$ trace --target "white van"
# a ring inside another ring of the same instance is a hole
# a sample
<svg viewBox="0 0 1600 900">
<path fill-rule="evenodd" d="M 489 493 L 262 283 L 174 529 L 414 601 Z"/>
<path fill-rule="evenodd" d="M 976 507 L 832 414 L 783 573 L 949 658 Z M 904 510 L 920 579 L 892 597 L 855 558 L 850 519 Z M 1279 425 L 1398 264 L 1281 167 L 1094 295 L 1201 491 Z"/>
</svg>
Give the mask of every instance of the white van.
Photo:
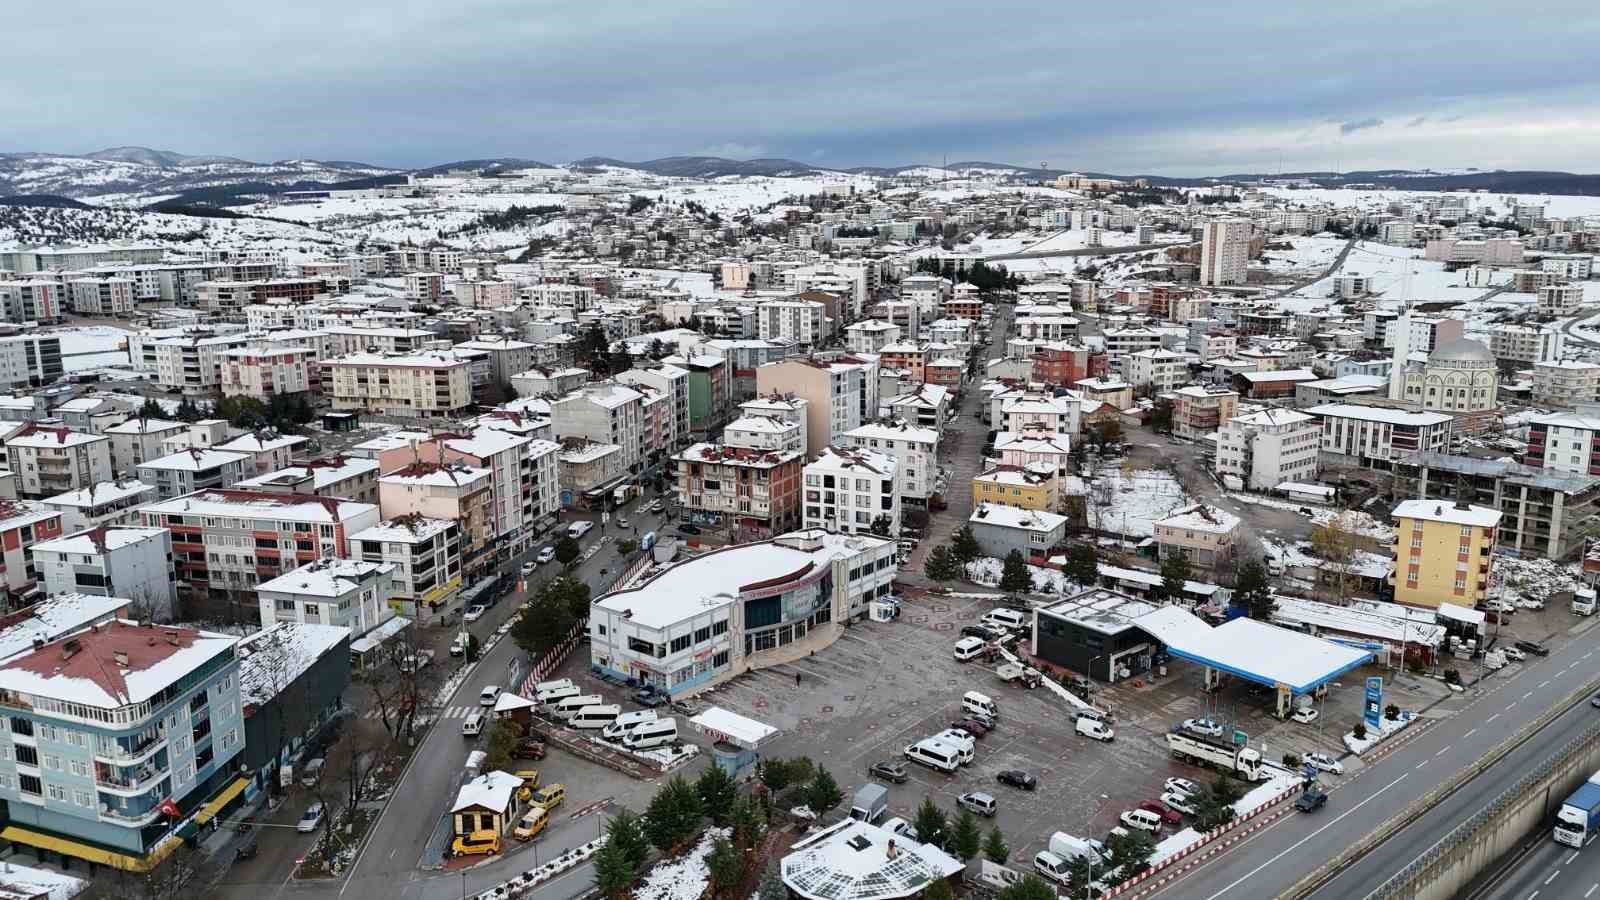
<svg viewBox="0 0 1600 900">
<path fill-rule="evenodd" d="M 957 732 L 952 729 L 948 729 L 932 736 L 932 740 L 951 746 L 958 751 L 960 764 L 969 764 L 973 761 L 975 750 L 975 742 L 970 736 Z"/>
<path fill-rule="evenodd" d="M 463 721 L 461 728 L 461 734 L 465 737 L 475 737 L 481 734 L 484 726 L 486 718 L 484 714 L 480 712 L 474 712 Z"/>
<path fill-rule="evenodd" d="M 496 685 L 488 685 L 480 693 L 479 704 L 483 706 L 494 706 L 498 699 L 502 689 Z"/>
<path fill-rule="evenodd" d="M 586 706 L 579 709 L 569 722 L 570 727 L 581 729 L 602 729 L 616 721 L 621 713 L 621 706 L 614 704 L 604 705 L 596 704 Z"/>
<path fill-rule="evenodd" d="M 675 718 L 668 717 L 654 721 L 642 723 L 627 733 L 623 740 L 624 746 L 631 750 L 643 750 L 672 744 L 678 740 L 677 724 Z"/>
<path fill-rule="evenodd" d="M 1075 731 L 1081 735 L 1105 742 L 1111 742 L 1114 738 L 1114 730 L 1104 722 L 1093 718 L 1081 717 L 1076 720 Z"/>
<path fill-rule="evenodd" d="M 960 765 L 959 752 L 953 747 L 931 739 L 926 739 L 915 744 L 906 746 L 903 752 L 907 759 L 946 773 L 954 772 Z"/>
<path fill-rule="evenodd" d="M 558 718 L 565 719 L 570 719 L 579 711 L 585 707 L 603 704 L 603 698 L 598 695 L 579 695 L 565 698 L 553 705 L 552 714 Z"/>
<path fill-rule="evenodd" d="M 621 742 L 628 733 L 640 725 L 657 719 L 656 711 L 647 709 L 628 712 L 618 716 L 616 720 L 605 728 L 601 735 L 605 740 L 613 742 Z"/>
<path fill-rule="evenodd" d="M 1027 617 L 1021 612 L 1014 609 L 1003 608 L 993 610 L 983 616 L 979 621 L 982 625 L 1016 631 L 1023 629 L 1027 623 Z"/>
<path fill-rule="evenodd" d="M 1123 812 L 1119 818 L 1123 824 L 1133 828 L 1159 834 L 1162 823 L 1160 816 L 1142 808 Z"/>
<path fill-rule="evenodd" d="M 547 694 L 569 690 L 576 691 L 577 685 L 569 678 L 539 682 L 534 685 L 534 697 L 543 703 Z"/>
<path fill-rule="evenodd" d="M 581 689 L 569 681 L 567 684 L 554 687 L 536 693 L 536 700 L 540 703 L 547 706 L 554 706 L 563 700 L 581 695 Z"/>
<path fill-rule="evenodd" d="M 961 662 L 968 661 L 982 654 L 987 642 L 977 637 L 965 637 L 956 642 L 954 648 L 954 660 Z"/>
<path fill-rule="evenodd" d="M 980 713 L 994 719 L 998 719 L 998 708 L 994 701 L 987 695 L 974 691 L 967 691 L 962 698 L 962 707 L 964 711 L 971 713 Z"/>
</svg>

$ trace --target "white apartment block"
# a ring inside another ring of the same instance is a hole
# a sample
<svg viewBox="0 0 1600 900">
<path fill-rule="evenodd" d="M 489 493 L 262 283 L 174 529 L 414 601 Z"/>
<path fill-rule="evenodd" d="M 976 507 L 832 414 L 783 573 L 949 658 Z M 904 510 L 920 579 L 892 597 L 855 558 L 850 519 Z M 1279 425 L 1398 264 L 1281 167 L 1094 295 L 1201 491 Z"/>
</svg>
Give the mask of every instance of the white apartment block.
<svg viewBox="0 0 1600 900">
<path fill-rule="evenodd" d="M 1582 284 L 1554 284 L 1538 288 L 1535 310 L 1538 314 L 1559 317 L 1575 316 L 1580 310 L 1584 299 L 1584 290 Z"/>
<path fill-rule="evenodd" d="M 0 281 L 0 308 L 6 321 L 17 323 L 39 322 L 50 323 L 61 321 L 63 308 L 67 305 L 68 290 L 61 281 L 40 278 L 17 281 Z"/>
<path fill-rule="evenodd" d="M 89 487 L 98 483 L 111 481 L 112 475 L 109 440 L 105 436 L 77 433 L 61 427 L 43 427 L 30 423 L 6 440 L 9 467 L 18 475 L 18 492 L 26 497 L 45 497 Z"/>
<path fill-rule="evenodd" d="M 930 495 L 938 490 L 939 467 L 938 462 L 939 430 L 898 422 L 890 424 L 874 423 L 861 426 L 846 433 L 845 438 L 852 447 L 885 453 L 895 458 L 899 494 L 902 501 L 907 501 L 916 506 L 925 506 Z"/>
<path fill-rule="evenodd" d="M 1548 254 L 1540 260 L 1540 271 L 1552 273 L 1571 280 L 1588 280 L 1592 275 L 1594 256 L 1585 254 Z"/>
<path fill-rule="evenodd" d="M 248 346 L 251 340 L 241 333 L 220 336 L 167 338 L 155 341 L 153 346 L 156 364 L 157 382 L 165 387 L 201 393 L 207 393 L 220 387 L 227 351 Z"/>
<path fill-rule="evenodd" d="M 481 352 L 488 354 L 492 376 L 497 383 L 509 383 L 515 375 L 533 369 L 535 344 L 503 337 L 498 337 L 459 342 L 454 349 Z"/>
<path fill-rule="evenodd" d="M 66 533 L 73 533 L 105 525 L 120 525 L 135 524 L 138 520 L 137 507 L 158 499 L 155 488 L 140 481 L 119 479 L 86 488 L 46 497 L 39 501 L 42 506 L 60 513 L 62 529 Z"/>
<path fill-rule="evenodd" d="M 815 347 L 825 343 L 828 332 L 828 321 L 825 304 L 802 300 L 773 300 L 762 303 L 757 309 L 758 335 L 763 340 L 788 340 L 805 347 Z"/>
<path fill-rule="evenodd" d="M 166 455 L 161 444 L 168 438 L 185 433 L 188 427 L 182 422 L 135 417 L 106 428 L 103 433 L 110 442 L 111 463 L 114 477 L 131 476 L 137 464 Z"/>
<path fill-rule="evenodd" d="M 347 627 L 354 640 L 396 616 L 388 602 L 395 592 L 395 565 L 385 562 L 372 562 L 349 558 L 317 559 L 256 586 L 261 628 L 268 628 L 280 622 Z"/>
<path fill-rule="evenodd" d="M 310 389 L 310 366 L 314 363 L 313 350 L 297 347 L 243 348 L 226 351 L 223 355 L 222 391 L 225 396 L 244 396 L 267 402 L 276 395 L 295 395 L 307 393 Z"/>
<path fill-rule="evenodd" d="M 47 385 L 59 380 L 64 373 L 59 337 L 35 333 L 0 338 L 0 385 L 14 388 Z"/>
<path fill-rule="evenodd" d="M 475 309 L 487 309 L 514 306 L 520 301 L 518 286 L 514 281 L 480 279 L 454 283 L 450 288 L 457 305 Z M 408 280 L 418 276 L 407 276 Z"/>
<path fill-rule="evenodd" d="M 628 473 L 638 473 L 645 453 L 643 423 L 643 394 L 618 382 L 602 382 L 587 385 L 571 394 L 550 403 L 552 431 L 558 440 L 573 437 L 583 437 L 594 443 L 618 445 L 622 450 L 622 465 Z"/>
<path fill-rule="evenodd" d="M 1204 286 L 1217 286 L 1243 284 L 1246 280 L 1252 225 L 1248 219 L 1232 218 L 1205 222 L 1203 226 L 1199 283 Z"/>
<path fill-rule="evenodd" d="M 1001 401 L 998 414 L 991 417 L 1000 424 L 999 430 L 1015 434 L 1054 435 L 1075 435 L 1080 431 L 1082 401 L 1075 395 L 1054 396 L 1041 394 L 1024 394 Z"/>
<path fill-rule="evenodd" d="M 1014 338 L 1044 342 L 1075 341 L 1079 334 L 1080 322 L 1076 317 L 1051 315 L 1031 315 L 1016 318 Z"/>
<path fill-rule="evenodd" d="M 1447 452 L 1454 419 L 1448 414 L 1432 412 L 1412 412 L 1396 409 L 1345 404 L 1327 404 L 1303 410 L 1321 421 L 1321 452 L 1325 461 L 1339 463 L 1350 461 L 1367 467 L 1386 468 L 1396 459 L 1426 452 Z"/>
<path fill-rule="evenodd" d="M 915 303 L 924 316 L 937 316 L 942 312 L 944 304 L 953 294 L 953 285 L 949 280 L 943 277 L 928 275 L 913 275 L 902 280 L 900 284 L 900 296 L 905 300 Z"/>
<path fill-rule="evenodd" d="M 1507 360 L 1527 364 L 1556 361 L 1562 357 L 1565 346 L 1565 334 L 1557 328 L 1541 325 L 1497 324 L 1489 327 L 1491 353 L 1498 360 Z"/>
<path fill-rule="evenodd" d="M 618 374 L 615 380 L 628 385 L 654 388 L 669 398 L 674 422 L 671 434 L 672 450 L 689 442 L 690 424 L 688 400 L 689 388 L 689 370 L 672 365 L 660 364 L 655 367 L 646 369 L 636 368 Z"/>
<path fill-rule="evenodd" d="M 1541 415 L 1530 418 L 1528 449 L 1519 462 L 1537 468 L 1585 475 L 1600 474 L 1600 416 L 1600 407 L 1585 403 L 1579 404 L 1576 412 Z"/>
<path fill-rule="evenodd" d="M 767 451 L 798 451 L 803 454 L 806 450 L 804 422 L 788 421 L 774 416 L 752 415 L 746 414 L 732 421 L 724 428 L 723 441 L 724 446 Z"/>
<path fill-rule="evenodd" d="M 166 499 L 183 495 L 200 489 L 229 487 L 252 473 L 249 454 L 208 448 L 191 448 L 167 455 L 146 460 L 135 466 L 134 471 L 140 481 L 156 488 L 158 498 Z"/>
<path fill-rule="evenodd" d="M 896 343 L 900 340 L 902 333 L 899 326 L 879 319 L 871 319 L 846 326 L 846 343 L 849 350 L 855 353 L 877 353 L 886 345 Z"/>
<path fill-rule="evenodd" d="M 465 414 L 473 402 L 472 359 L 449 353 L 434 352 L 409 355 L 356 354 L 323 361 L 325 390 L 330 394 L 335 410 L 364 410 L 380 414 L 405 417 L 457 417 Z"/>
<path fill-rule="evenodd" d="M 348 558 L 394 565 L 395 596 L 410 601 L 419 609 L 424 607 L 436 611 L 450 604 L 460 591 L 463 576 L 459 525 L 453 521 L 406 515 L 354 533 L 348 539 Z"/>
<path fill-rule="evenodd" d="M 134 283 L 131 279 L 112 277 L 99 278 L 79 278 L 70 282 L 72 308 L 77 314 L 96 315 L 127 315 L 135 311 Z"/>
<path fill-rule="evenodd" d="M 427 330 L 383 325 L 353 325 L 331 324 L 320 328 L 331 337 L 330 354 L 340 356 L 354 354 L 408 354 L 423 350 L 441 340 L 440 336 Z"/>
<path fill-rule="evenodd" d="M 35 543 L 30 550 L 47 595 L 76 593 L 128 599 L 137 609 L 136 618 L 150 618 L 159 622 L 171 622 L 175 615 L 174 567 L 171 533 L 164 528 L 102 526 Z"/>
<path fill-rule="evenodd" d="M 758 397 L 802 398 L 805 402 L 808 455 L 815 457 L 828 446 L 841 440 L 843 434 L 863 424 L 863 406 L 868 394 L 863 366 L 824 362 L 811 359 L 796 359 L 760 366 L 756 371 Z"/>
<path fill-rule="evenodd" d="M 1596 402 L 1600 397 L 1600 365 L 1572 360 L 1536 363 L 1534 367 L 1532 395 L 1533 403 L 1541 405 L 1572 406 Z"/>
<path fill-rule="evenodd" d="M 1114 369 L 1119 368 L 1124 358 L 1129 354 L 1161 347 L 1161 335 L 1153 330 L 1137 327 L 1107 329 L 1103 331 L 1108 363 Z"/>
<path fill-rule="evenodd" d="M 1147 391 L 1153 394 L 1168 391 L 1187 383 L 1190 379 L 1186 356 L 1168 350 L 1156 348 L 1128 354 L 1123 360 L 1124 379 L 1138 390 Z"/>
<path fill-rule="evenodd" d="M 897 537 L 900 531 L 902 509 L 898 500 L 896 459 L 888 454 L 854 448 L 825 447 L 816 460 L 804 466 L 802 506 L 803 527 L 850 534 L 871 533 L 872 523 L 883 516 L 889 520 L 888 537 Z"/>
<path fill-rule="evenodd" d="M 444 300 L 444 274 L 435 272 L 411 272 L 404 275 L 404 287 L 406 299 L 414 303 L 425 304 L 436 304 Z"/>
<path fill-rule="evenodd" d="M 1309 482 L 1314 480 L 1317 471 L 1322 428 L 1311 415 L 1289 410 L 1268 408 L 1257 412 L 1230 418 L 1219 428 L 1215 469 L 1219 476 L 1236 478 L 1249 490 L 1270 490 L 1285 482 Z"/>
</svg>

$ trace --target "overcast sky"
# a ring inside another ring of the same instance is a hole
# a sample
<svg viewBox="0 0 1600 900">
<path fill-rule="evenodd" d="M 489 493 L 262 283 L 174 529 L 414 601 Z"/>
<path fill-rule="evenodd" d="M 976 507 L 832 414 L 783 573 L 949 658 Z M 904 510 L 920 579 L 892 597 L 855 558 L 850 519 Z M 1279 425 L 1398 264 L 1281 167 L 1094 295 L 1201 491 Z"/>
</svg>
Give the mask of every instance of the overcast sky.
<svg viewBox="0 0 1600 900">
<path fill-rule="evenodd" d="M 557 163 L 595 154 L 635 160 L 671 155 L 792 158 L 823 166 L 915 164 L 972 159 L 1128 174 L 1209 174 L 1316 169 L 1459 167 L 1600 170 L 1600 71 L 1594 64 L 1600 18 L 1593 0 L 1512 5 L 1474 0 L 1320 3 L 1244 0 L 1209 3 L 874 2 L 870 0 L 611 2 L 607 0 L 275 0 L 271 2 L 172 0 L 160 4 L 11 0 L 5 20 L 7 53 L 0 102 L 0 149 L 79 153 L 120 144 L 265 160 L 302 157 L 416 166 L 468 158 L 516 156 Z"/>
</svg>

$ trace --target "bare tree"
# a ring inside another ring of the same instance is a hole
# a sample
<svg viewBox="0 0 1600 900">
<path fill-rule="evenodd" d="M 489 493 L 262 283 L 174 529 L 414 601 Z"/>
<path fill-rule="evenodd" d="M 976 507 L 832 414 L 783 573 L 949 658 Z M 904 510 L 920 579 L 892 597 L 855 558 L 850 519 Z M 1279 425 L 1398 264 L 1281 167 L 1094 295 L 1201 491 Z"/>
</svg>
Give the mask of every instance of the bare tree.
<svg viewBox="0 0 1600 900">
<path fill-rule="evenodd" d="M 1323 570 L 1329 572 L 1335 584 L 1338 598 L 1349 596 L 1350 565 L 1360 544 L 1360 537 L 1355 527 L 1354 515 L 1348 511 L 1340 513 L 1324 524 L 1312 529 L 1312 549 L 1325 563 Z"/>
</svg>

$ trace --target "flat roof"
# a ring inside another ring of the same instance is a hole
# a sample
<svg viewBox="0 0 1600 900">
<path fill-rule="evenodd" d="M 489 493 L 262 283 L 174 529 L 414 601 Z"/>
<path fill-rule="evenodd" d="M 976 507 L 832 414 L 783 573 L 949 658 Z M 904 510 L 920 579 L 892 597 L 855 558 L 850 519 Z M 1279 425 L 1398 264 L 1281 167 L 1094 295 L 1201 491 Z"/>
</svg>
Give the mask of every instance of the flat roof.
<svg viewBox="0 0 1600 900">
<path fill-rule="evenodd" d="M 1468 526 L 1490 528 L 1495 527 L 1504 514 L 1499 510 L 1489 507 L 1469 505 L 1463 510 L 1450 501 L 1421 499 L 1403 501 L 1392 510 L 1392 516 L 1397 519 L 1408 518 Z"/>
<path fill-rule="evenodd" d="M 965 868 L 961 862 L 932 844 L 924 844 L 867 823 L 849 818 L 798 841 L 780 863 L 781 876 L 786 886 L 807 900 L 890 900 L 919 894 L 933 881 L 946 879 Z"/>
<path fill-rule="evenodd" d="M 1179 642 L 1167 645 L 1172 655 L 1221 670 L 1242 678 L 1269 686 L 1286 685 L 1293 694 L 1302 694 L 1372 660 L 1372 653 L 1307 635 L 1300 632 L 1241 617 L 1231 620 L 1200 635 L 1184 636 Z"/>
<path fill-rule="evenodd" d="M 765 741 L 777 733 L 777 729 L 770 725 L 738 714 L 718 706 L 713 706 L 690 718 L 690 722 L 705 735 L 754 751 Z"/>
<path fill-rule="evenodd" d="M 39 502 L 52 506 L 90 507 L 155 491 L 156 487 L 135 479 L 106 482 L 98 482 L 88 487 L 48 497 Z"/>
<path fill-rule="evenodd" d="M 1452 416 L 1443 413 L 1413 412 L 1397 409 L 1349 404 L 1327 404 L 1308 408 L 1304 412 L 1316 416 L 1350 418 L 1392 424 L 1399 424 L 1419 426 L 1438 425 L 1452 421 Z"/>
<path fill-rule="evenodd" d="M 327 652 L 349 638 L 351 632 L 347 627 L 293 622 L 278 622 L 272 626 L 242 638 L 235 648 L 235 655 L 240 659 L 240 686 L 241 702 L 247 706 L 264 704 L 289 686 Z"/>
<path fill-rule="evenodd" d="M 337 598 L 358 589 L 366 578 L 373 575 L 384 575 L 392 573 L 396 567 L 394 563 L 374 562 L 354 559 L 331 558 L 316 560 L 257 585 L 257 591 L 331 598 Z"/>
<path fill-rule="evenodd" d="M 1045 511 L 1030 510 L 998 504 L 980 503 L 968 520 L 971 523 L 1026 529 L 1034 531 L 1054 531 L 1068 521 L 1066 517 Z"/>
</svg>

